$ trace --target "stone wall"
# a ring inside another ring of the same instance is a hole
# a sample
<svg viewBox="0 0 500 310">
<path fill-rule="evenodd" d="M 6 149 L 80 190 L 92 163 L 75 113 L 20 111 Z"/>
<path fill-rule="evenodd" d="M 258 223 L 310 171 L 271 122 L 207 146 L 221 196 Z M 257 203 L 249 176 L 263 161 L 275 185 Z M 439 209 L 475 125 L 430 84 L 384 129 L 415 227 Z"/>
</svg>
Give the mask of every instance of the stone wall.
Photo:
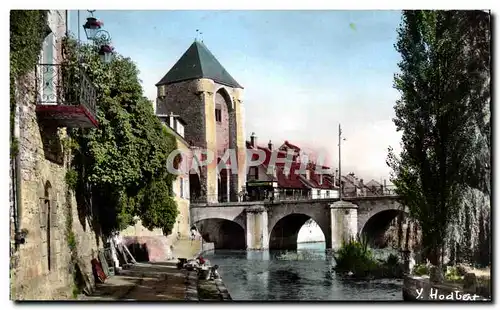
<svg viewBox="0 0 500 310">
<path fill-rule="evenodd" d="M 176 200 L 179 213 L 175 224 L 173 229 L 172 234 L 178 235 L 183 238 L 189 237 L 190 233 L 191 220 L 190 217 L 190 194 L 189 171 L 185 170 L 181 175 L 179 175 L 173 183 L 173 188 L 176 195 L 175 200 Z M 192 153 L 189 147 L 189 145 L 184 139 L 174 132 L 171 133 L 176 136 L 177 149 L 184 153 L 190 154 Z M 170 127 L 169 130 L 173 131 Z"/>
<path fill-rule="evenodd" d="M 11 298 L 16 300 L 37 299 L 55 299 L 70 298 L 73 286 L 71 255 L 68 245 L 68 215 L 72 216 L 72 229 L 75 235 L 81 269 L 93 283 L 90 260 L 97 255 L 97 248 L 102 245 L 102 241 L 92 229 L 90 221 L 86 218 L 80 218 L 74 195 L 69 193 L 65 180 L 67 170 L 68 158 L 63 149 L 62 140 L 66 133 L 65 128 L 53 128 L 49 122 L 39 123 L 36 115 L 35 72 L 31 72 L 17 83 L 16 102 L 19 109 L 18 118 L 19 123 L 20 187 L 21 195 L 18 218 L 21 230 L 26 232 L 26 243 L 19 246 L 18 250 L 11 256 L 13 276 Z M 64 11 L 52 11 L 49 19 L 53 24 L 52 29 L 56 32 L 56 54 L 60 54 L 62 33 L 64 33 Z"/>
</svg>

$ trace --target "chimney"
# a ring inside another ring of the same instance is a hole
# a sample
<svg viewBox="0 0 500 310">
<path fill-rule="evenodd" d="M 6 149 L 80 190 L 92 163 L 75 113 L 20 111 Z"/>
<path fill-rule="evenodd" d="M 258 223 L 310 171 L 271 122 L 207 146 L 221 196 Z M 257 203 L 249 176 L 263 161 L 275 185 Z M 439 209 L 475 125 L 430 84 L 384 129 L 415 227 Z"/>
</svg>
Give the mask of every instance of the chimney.
<svg viewBox="0 0 500 310">
<path fill-rule="evenodd" d="M 363 179 L 360 179 L 359 182 L 361 187 L 364 187 L 364 184 Z"/>
<path fill-rule="evenodd" d="M 385 178 L 383 182 L 384 184 L 384 189 L 388 188 L 387 187 Z"/>
<path fill-rule="evenodd" d="M 273 145 L 271 141 L 272 140 L 269 140 L 268 145 L 269 150 L 271 150 L 272 152 L 273 146 Z"/>
<path fill-rule="evenodd" d="M 337 184 L 338 181 L 339 183 L 339 172 L 338 167 L 336 170 L 335 168 L 335 172 L 334 177 L 335 177 L 334 184 Z M 339 185 L 340 188 L 340 183 L 337 185 Z"/>
<path fill-rule="evenodd" d="M 253 133 L 252 131 L 251 138 L 250 136 L 251 141 L 250 141 L 253 148 L 256 148 L 257 146 L 257 138 L 254 131 Z"/>
</svg>

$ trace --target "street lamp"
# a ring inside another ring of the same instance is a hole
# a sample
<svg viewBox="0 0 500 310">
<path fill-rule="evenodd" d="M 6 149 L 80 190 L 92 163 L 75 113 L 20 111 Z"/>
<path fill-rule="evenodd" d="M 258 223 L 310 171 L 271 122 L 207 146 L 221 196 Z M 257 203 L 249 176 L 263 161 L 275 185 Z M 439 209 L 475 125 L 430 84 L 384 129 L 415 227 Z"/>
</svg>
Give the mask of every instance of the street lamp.
<svg viewBox="0 0 500 310">
<path fill-rule="evenodd" d="M 100 30 L 103 23 L 93 16 L 93 12 L 96 10 L 88 10 L 88 11 L 91 15 L 92 16 L 88 17 L 86 22 L 83 26 L 86 36 L 88 40 L 94 40 L 96 37 L 98 31 Z"/>
<path fill-rule="evenodd" d="M 100 59 L 105 63 L 109 63 L 111 62 L 114 48 L 111 45 L 105 44 L 100 47 L 99 52 Z"/>
<path fill-rule="evenodd" d="M 112 59 L 114 48 L 110 44 L 111 37 L 109 33 L 105 30 L 101 29 L 103 24 L 103 23 L 93 16 L 93 12 L 96 10 L 87 10 L 92 15 L 88 17 L 86 22 L 83 26 L 87 39 L 93 41 L 97 45 L 101 44 L 98 48 L 98 53 L 102 62 L 109 63 Z"/>
</svg>

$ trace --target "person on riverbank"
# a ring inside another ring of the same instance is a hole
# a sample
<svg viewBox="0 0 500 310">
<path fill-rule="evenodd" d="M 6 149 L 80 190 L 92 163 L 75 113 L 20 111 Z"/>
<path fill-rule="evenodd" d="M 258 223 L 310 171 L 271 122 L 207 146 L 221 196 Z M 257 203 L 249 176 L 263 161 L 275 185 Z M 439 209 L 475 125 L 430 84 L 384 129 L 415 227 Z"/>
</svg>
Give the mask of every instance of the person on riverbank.
<svg viewBox="0 0 500 310">
<path fill-rule="evenodd" d="M 190 239 L 191 243 L 192 245 L 192 243 L 196 238 L 196 230 L 193 226 L 191 229 Z"/>
<path fill-rule="evenodd" d="M 218 265 L 214 265 L 216 266 L 211 267 L 211 271 L 210 276 L 211 279 L 219 279 L 220 277 L 219 272 L 218 274 L 218 270 L 219 266 Z"/>
</svg>

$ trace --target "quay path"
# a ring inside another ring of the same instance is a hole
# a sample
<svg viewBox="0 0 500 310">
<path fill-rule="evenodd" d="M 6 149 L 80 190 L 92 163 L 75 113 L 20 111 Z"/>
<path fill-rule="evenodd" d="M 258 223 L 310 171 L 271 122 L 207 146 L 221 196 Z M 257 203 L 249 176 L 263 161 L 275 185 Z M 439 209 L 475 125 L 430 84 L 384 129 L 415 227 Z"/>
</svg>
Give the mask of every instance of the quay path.
<svg viewBox="0 0 500 310">
<path fill-rule="evenodd" d="M 82 295 L 78 297 L 79 300 L 96 302 L 103 301 L 200 301 L 211 300 L 215 301 L 228 300 L 230 298 L 221 280 L 210 281 L 198 280 L 195 271 L 180 270 L 175 266 L 179 257 L 194 258 L 201 252 L 201 245 L 200 241 L 180 240 L 174 246 L 174 255 L 175 259 L 163 262 L 138 263 L 121 270 L 118 274 L 110 277 L 103 284 L 97 284 L 93 294 L 89 296 Z"/>
</svg>

